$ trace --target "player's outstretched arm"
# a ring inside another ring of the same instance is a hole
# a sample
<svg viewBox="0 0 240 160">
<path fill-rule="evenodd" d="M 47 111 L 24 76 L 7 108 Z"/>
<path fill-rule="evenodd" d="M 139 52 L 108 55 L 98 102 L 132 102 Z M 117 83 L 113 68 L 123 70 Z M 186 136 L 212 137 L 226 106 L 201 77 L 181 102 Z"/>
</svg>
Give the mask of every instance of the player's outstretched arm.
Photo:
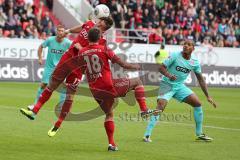
<svg viewBox="0 0 240 160">
<path fill-rule="evenodd" d="M 113 59 L 112 57 L 112 62 L 115 63 L 116 63 L 125 69 L 132 70 L 140 70 L 140 65 L 138 64 L 132 64 L 124 61 L 120 59 L 121 58 L 116 55 L 114 55 Z"/>
<path fill-rule="evenodd" d="M 38 61 L 41 66 L 43 63 L 42 55 L 43 47 L 41 44 L 38 49 Z"/>
<path fill-rule="evenodd" d="M 73 27 L 69 29 L 65 30 L 65 34 L 74 33 L 79 33 L 80 32 L 82 28 L 82 24 L 81 23 L 80 25 Z"/>
<path fill-rule="evenodd" d="M 166 66 L 163 64 L 159 64 L 159 72 L 170 79 L 171 80 L 173 81 L 177 79 L 178 78 L 174 75 L 170 74 L 167 70 Z"/>
<path fill-rule="evenodd" d="M 202 90 L 207 98 L 208 102 L 212 104 L 215 109 L 217 106 L 213 99 L 209 96 L 207 85 L 201 73 L 195 73 L 196 76 L 198 80 L 200 86 Z"/>
</svg>

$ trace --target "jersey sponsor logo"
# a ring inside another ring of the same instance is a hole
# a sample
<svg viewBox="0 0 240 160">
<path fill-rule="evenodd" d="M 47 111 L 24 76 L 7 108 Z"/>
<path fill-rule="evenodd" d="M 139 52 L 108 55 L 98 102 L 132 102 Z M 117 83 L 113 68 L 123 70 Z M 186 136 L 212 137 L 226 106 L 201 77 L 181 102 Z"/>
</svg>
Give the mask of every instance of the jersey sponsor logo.
<svg viewBox="0 0 240 160">
<path fill-rule="evenodd" d="M 51 49 L 51 52 L 54 53 L 59 54 L 63 54 L 64 52 L 64 50 L 61 50 Z"/>
<path fill-rule="evenodd" d="M 0 78 L 9 79 L 9 78 L 18 79 L 28 79 L 29 77 L 28 69 L 27 66 L 23 67 L 13 67 L 9 64 L 6 64 L 6 66 L 0 66 Z"/>
<path fill-rule="evenodd" d="M 88 33 L 86 29 L 82 29 L 80 33 L 84 38 L 85 39 L 87 39 L 88 35 Z"/>
<path fill-rule="evenodd" d="M 180 66 L 176 66 L 176 70 L 184 73 L 188 73 L 192 71 L 191 70 Z"/>
</svg>

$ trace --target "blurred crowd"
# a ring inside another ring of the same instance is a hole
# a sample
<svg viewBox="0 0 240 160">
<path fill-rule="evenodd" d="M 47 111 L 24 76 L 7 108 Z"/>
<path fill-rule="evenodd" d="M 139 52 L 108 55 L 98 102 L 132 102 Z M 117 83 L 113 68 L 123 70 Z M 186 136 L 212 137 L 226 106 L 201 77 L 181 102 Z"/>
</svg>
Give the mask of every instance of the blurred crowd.
<svg viewBox="0 0 240 160">
<path fill-rule="evenodd" d="M 110 8 L 111 14 L 115 22 L 115 28 L 130 29 L 133 33 L 129 35 L 142 36 L 146 31 L 150 43 L 160 43 L 164 41 L 167 44 L 181 44 L 184 39 L 190 39 L 195 41 L 196 45 L 202 45 L 202 44 L 220 47 L 240 47 L 240 0 L 88 0 L 94 6 L 100 3 L 104 3 Z M 136 34 L 136 30 L 140 30 L 140 34 Z M 122 34 L 126 34 L 123 31 Z"/>
<path fill-rule="evenodd" d="M 49 7 L 51 10 L 51 2 L 53 1 L 46 1 L 46 4 L 48 4 L 48 8 L 45 6 L 43 1 L 38 1 L 37 5 L 35 0 L 0 0 L 0 37 L 18 38 L 41 39 L 46 39 L 46 37 L 50 36 L 55 35 L 55 28 L 53 22 L 49 16 L 49 11 Z"/>
<path fill-rule="evenodd" d="M 111 14 L 115 22 L 115 27 L 122 29 L 130 29 L 130 32 L 120 32 L 120 36 L 126 36 L 137 37 L 131 41 L 138 43 L 153 43 L 180 44 L 186 39 L 190 39 L 195 41 L 196 45 L 205 45 L 221 47 L 240 47 L 240 0 L 88 0 L 94 6 L 101 3 L 107 4 L 110 9 Z M 21 38 L 35 38 L 46 39 L 47 36 L 55 35 L 55 28 L 52 20 L 49 15 L 49 11 L 52 7 L 53 0 L 45 0 L 44 2 L 39 0 L 0 0 L 0 37 Z"/>
</svg>

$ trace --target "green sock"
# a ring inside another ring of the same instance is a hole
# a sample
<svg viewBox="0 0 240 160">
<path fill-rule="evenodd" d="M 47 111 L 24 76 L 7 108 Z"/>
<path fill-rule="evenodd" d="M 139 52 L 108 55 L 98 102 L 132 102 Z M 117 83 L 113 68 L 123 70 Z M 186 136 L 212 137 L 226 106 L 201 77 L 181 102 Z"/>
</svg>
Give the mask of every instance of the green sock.
<svg viewBox="0 0 240 160">
<path fill-rule="evenodd" d="M 147 136 L 151 136 L 152 131 L 155 126 L 156 125 L 158 120 L 160 116 L 161 115 L 156 116 L 152 115 L 150 118 L 149 122 L 144 135 L 146 137 Z"/>
<path fill-rule="evenodd" d="M 200 107 L 194 107 L 194 116 L 196 127 L 196 135 L 198 136 L 202 134 L 202 129 L 203 117 L 203 113 L 201 105 Z"/>
</svg>

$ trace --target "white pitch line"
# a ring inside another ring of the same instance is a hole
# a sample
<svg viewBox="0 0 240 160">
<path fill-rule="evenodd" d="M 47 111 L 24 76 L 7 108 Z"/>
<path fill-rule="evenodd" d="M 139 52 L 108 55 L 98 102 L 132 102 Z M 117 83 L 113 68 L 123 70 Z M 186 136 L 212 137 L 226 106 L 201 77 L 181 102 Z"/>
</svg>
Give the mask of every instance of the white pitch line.
<svg viewBox="0 0 240 160">
<path fill-rule="evenodd" d="M 214 126 L 206 125 L 202 127 L 207 128 L 218 129 L 222 130 L 235 131 L 240 131 L 240 128 L 229 128 Z M 162 121 L 159 123 L 158 124 L 164 123 L 167 124 L 175 124 L 179 125 L 188 126 L 194 127 L 195 125 L 187 123 L 175 122 L 166 122 Z M 16 110 L 21 108 L 19 108 L 15 107 L 17 106 L 12 106 L 0 105 L 0 108 L 9 109 Z M 42 109 L 42 111 L 49 112 L 53 113 L 55 111 L 46 110 Z"/>
<path fill-rule="evenodd" d="M 221 116 L 223 117 L 217 116 L 205 116 L 208 118 L 223 119 L 227 120 L 231 119 L 229 120 L 240 120 L 240 118 L 236 117 L 229 117 Z"/>
<path fill-rule="evenodd" d="M 229 128 L 214 126 L 206 125 L 202 127 L 206 128 L 210 128 L 223 130 L 236 131 L 240 131 L 240 128 Z M 163 123 L 168 124 L 175 124 L 179 125 L 188 126 L 195 127 L 195 125 L 187 123 L 173 122 L 165 122 L 161 121 L 159 124 Z"/>
<path fill-rule="evenodd" d="M 24 107 L 19 107 L 19 108 L 15 106 L 12 106 L 0 105 L 0 110 L 2 108 L 6 109 L 17 110 L 21 110 L 19 109 Z M 50 110 L 41 109 L 41 111 L 48 112 L 55 112 Z M 26 107 L 25 106 L 25 108 L 26 108 Z"/>
</svg>

